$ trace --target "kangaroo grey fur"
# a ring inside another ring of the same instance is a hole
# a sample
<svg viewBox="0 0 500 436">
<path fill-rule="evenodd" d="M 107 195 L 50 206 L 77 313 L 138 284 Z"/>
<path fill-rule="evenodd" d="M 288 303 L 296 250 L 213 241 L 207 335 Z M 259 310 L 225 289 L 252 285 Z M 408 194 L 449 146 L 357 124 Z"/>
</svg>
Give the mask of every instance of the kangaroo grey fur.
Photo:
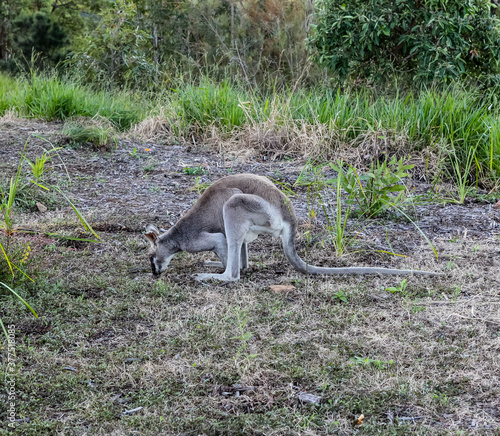
<svg viewBox="0 0 500 436">
<path fill-rule="evenodd" d="M 309 265 L 298 256 L 295 247 L 295 239 L 297 223 L 293 207 L 287 197 L 267 178 L 251 174 L 240 174 L 227 176 L 215 182 L 204 192 L 196 203 L 176 224 L 162 235 L 154 225 L 147 225 L 145 235 L 151 243 L 150 261 L 153 274 L 157 278 L 167 268 L 174 255 L 182 251 L 191 252 L 214 251 L 222 262 L 209 262 L 208 265 L 224 267 L 225 271 L 221 274 L 200 274 L 196 276 L 197 280 L 216 279 L 223 281 L 239 281 L 241 268 L 248 268 L 248 257 L 247 244 L 257 238 L 259 234 L 267 233 L 282 238 L 284 253 L 294 268 L 304 274 L 409 274 L 440 275 L 433 272 L 367 267 L 328 268 Z"/>
</svg>

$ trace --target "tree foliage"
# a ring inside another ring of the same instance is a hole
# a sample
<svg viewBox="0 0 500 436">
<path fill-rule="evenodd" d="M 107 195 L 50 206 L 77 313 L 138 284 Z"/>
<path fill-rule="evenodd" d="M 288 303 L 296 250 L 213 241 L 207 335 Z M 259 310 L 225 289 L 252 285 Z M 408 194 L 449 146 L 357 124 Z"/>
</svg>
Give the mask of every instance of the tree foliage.
<svg viewBox="0 0 500 436">
<path fill-rule="evenodd" d="M 342 79 L 353 76 L 382 80 L 396 74 L 408 75 L 420 81 L 448 80 L 469 75 L 475 76 L 498 73 L 500 54 L 500 20 L 492 13 L 494 4 L 487 0 L 352 0 L 348 1 L 320 0 L 317 5 L 317 24 L 312 42 L 316 49 L 318 61 L 332 70 Z"/>
<path fill-rule="evenodd" d="M 56 64 L 64 58 L 66 54 L 65 48 L 69 45 L 69 39 L 67 34 L 63 28 L 56 22 L 52 20 L 48 13 L 40 11 L 33 14 L 20 16 L 13 24 L 15 32 L 13 40 L 14 49 L 18 49 L 22 54 L 24 60 L 29 60 L 34 52 L 38 54 L 52 65 Z"/>
<path fill-rule="evenodd" d="M 217 80 L 231 79 L 244 81 L 252 87 L 256 84 L 281 88 L 306 80 L 314 85 L 328 68 L 339 77 L 382 79 L 403 73 L 421 81 L 446 80 L 465 76 L 494 75 L 498 73 L 500 32 L 498 12 L 490 0 L 352 0 L 348 1 L 316 0 L 316 12 L 313 0 L 3 0 L 0 4 L 0 63 L 13 65 L 23 58 L 31 59 L 31 52 L 39 54 L 37 67 L 56 65 L 67 53 L 71 53 L 70 61 L 58 64 L 68 66 L 86 81 L 114 87 L 153 85 L 157 88 L 174 85 L 178 77 L 209 75 Z M 310 51 L 315 53 L 318 64 L 310 64 Z M 305 43 L 312 27 L 314 31 L 309 44 Z"/>
<path fill-rule="evenodd" d="M 87 81 L 107 84 L 112 88 L 117 84 L 122 85 L 130 78 L 135 80 L 144 74 L 149 75 L 154 67 L 148 56 L 150 46 L 148 34 L 137 27 L 134 20 L 137 14 L 135 3 L 125 0 L 117 0 L 109 11 L 108 10 L 97 27 L 83 37 L 79 47 L 75 51 L 70 62 L 83 76 Z"/>
</svg>

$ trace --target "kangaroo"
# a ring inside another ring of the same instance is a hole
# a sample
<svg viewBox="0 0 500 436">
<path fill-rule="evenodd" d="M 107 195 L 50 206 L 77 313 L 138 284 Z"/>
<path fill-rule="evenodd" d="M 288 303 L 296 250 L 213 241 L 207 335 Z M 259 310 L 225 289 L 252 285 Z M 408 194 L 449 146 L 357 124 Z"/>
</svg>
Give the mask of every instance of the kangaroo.
<svg viewBox="0 0 500 436">
<path fill-rule="evenodd" d="M 239 281 L 241 268 L 248 268 L 248 244 L 257 238 L 259 234 L 270 234 L 274 237 L 281 236 L 285 255 L 296 270 L 305 274 L 407 274 L 440 275 L 434 272 L 366 267 L 327 268 L 309 265 L 296 253 L 295 242 L 297 222 L 292 204 L 284 194 L 266 177 L 250 174 L 229 175 L 216 181 L 204 192 L 192 208 L 169 230 L 161 234 L 157 228 L 151 224 L 146 227 L 145 235 L 151 244 L 150 259 L 153 276 L 158 277 L 166 269 L 174 256 L 181 251 L 191 252 L 212 251 L 216 253 L 221 262 L 207 262 L 206 265 L 226 268 L 222 274 L 200 274 L 194 277 L 198 280 L 216 279 L 223 281 Z"/>
</svg>

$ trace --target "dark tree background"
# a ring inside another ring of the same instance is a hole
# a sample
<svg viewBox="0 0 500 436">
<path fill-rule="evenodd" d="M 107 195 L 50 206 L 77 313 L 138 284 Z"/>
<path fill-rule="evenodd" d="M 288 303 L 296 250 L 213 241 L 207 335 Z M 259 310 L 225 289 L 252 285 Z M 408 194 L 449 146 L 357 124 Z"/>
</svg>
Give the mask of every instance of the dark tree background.
<svg viewBox="0 0 500 436">
<path fill-rule="evenodd" d="M 180 2 L 165 0 L 3 0 L 0 5 L 0 59 L 4 66 L 17 64 L 24 59 L 31 60 L 32 53 L 38 54 L 36 68 L 65 68 L 85 81 L 114 86 L 130 86 L 167 85 L 179 77 L 194 78 L 207 75 L 216 80 L 241 80 L 252 86 L 291 86 L 299 81 L 315 84 L 328 73 L 341 80 L 383 81 L 397 77 L 419 82 L 442 81 L 471 77 L 498 77 L 500 52 L 500 21 L 497 14 L 497 0 L 352 0 L 346 1 L 322 0 L 187 0 Z"/>
</svg>

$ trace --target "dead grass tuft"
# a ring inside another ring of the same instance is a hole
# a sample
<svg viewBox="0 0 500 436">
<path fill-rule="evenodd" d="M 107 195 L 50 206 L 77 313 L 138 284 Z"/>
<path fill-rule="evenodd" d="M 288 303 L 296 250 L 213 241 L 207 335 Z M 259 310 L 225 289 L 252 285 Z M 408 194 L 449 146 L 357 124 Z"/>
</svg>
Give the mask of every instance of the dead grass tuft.
<svg viewBox="0 0 500 436">
<path fill-rule="evenodd" d="M 146 118 L 138 124 L 134 125 L 130 131 L 131 136 L 144 141 L 158 141 L 172 138 L 174 135 L 172 127 L 172 116 L 168 113 L 169 109 L 163 106 L 161 106 L 158 113 Z"/>
<path fill-rule="evenodd" d="M 9 108 L 11 109 L 6 110 L 3 116 L 0 117 L 0 125 L 4 127 L 8 127 L 8 125 L 15 124 L 17 125 L 26 123 L 26 119 L 20 117 L 19 109 L 15 108 Z"/>
</svg>

